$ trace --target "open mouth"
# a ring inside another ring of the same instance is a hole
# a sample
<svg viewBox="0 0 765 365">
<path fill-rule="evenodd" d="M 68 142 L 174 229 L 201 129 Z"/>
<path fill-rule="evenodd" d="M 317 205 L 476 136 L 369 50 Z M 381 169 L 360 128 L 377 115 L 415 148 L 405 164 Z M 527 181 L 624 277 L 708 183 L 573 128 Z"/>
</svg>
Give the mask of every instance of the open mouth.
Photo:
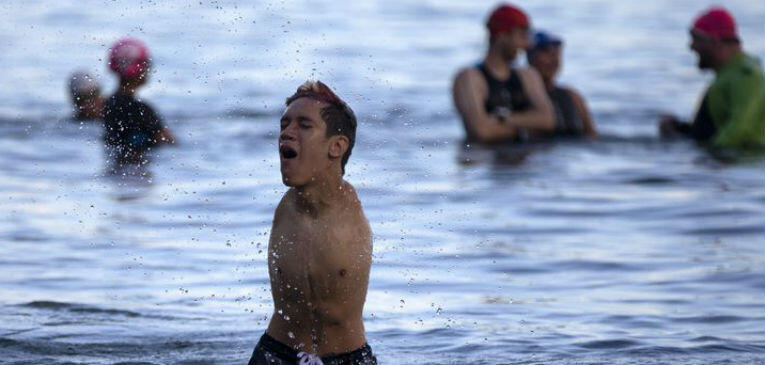
<svg viewBox="0 0 765 365">
<path fill-rule="evenodd" d="M 297 152 L 292 148 L 288 146 L 283 146 L 281 147 L 280 148 L 280 155 L 285 159 L 291 159 L 297 157 Z"/>
</svg>

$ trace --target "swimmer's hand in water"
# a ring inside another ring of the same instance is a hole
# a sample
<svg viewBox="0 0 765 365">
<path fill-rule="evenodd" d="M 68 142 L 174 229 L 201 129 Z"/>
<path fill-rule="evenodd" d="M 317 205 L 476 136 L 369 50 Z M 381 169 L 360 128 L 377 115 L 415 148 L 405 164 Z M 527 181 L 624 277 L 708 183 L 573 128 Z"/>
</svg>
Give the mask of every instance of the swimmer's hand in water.
<svg viewBox="0 0 765 365">
<path fill-rule="evenodd" d="M 673 138 L 678 135 L 677 126 L 678 124 L 682 123 L 676 116 L 670 115 L 665 114 L 660 116 L 660 120 L 658 126 L 660 138 Z"/>
</svg>

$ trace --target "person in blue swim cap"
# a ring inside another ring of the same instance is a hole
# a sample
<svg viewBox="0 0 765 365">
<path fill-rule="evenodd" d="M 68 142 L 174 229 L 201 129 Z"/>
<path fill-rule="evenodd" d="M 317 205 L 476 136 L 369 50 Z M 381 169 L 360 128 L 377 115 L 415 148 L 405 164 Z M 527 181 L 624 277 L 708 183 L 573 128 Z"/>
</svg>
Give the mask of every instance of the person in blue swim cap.
<svg viewBox="0 0 765 365">
<path fill-rule="evenodd" d="M 536 69 L 542 77 L 546 89 L 555 110 L 555 130 L 547 135 L 564 136 L 584 136 L 593 138 L 598 135 L 585 100 L 578 91 L 569 87 L 563 87 L 556 83 L 556 78 L 561 68 L 563 43 L 562 39 L 550 33 L 538 30 L 533 36 L 526 54 L 529 65 Z"/>
</svg>

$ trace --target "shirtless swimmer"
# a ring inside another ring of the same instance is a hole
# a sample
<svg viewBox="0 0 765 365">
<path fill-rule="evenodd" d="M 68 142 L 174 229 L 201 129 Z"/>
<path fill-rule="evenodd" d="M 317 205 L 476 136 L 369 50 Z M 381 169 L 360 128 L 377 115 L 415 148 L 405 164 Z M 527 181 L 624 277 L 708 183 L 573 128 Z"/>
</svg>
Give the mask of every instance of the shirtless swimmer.
<svg viewBox="0 0 765 365">
<path fill-rule="evenodd" d="M 323 83 L 308 81 L 286 100 L 287 107 L 280 120 L 279 151 L 283 184 L 290 187 L 276 209 L 268 249 L 268 263 L 274 309 L 268 328 L 254 349 L 249 365 L 284 365 L 288 364 L 315 365 L 373 365 L 377 363 L 366 340 L 362 316 L 368 285 L 372 251 L 371 232 L 354 188 L 343 179 L 344 169 L 354 145 L 357 124 L 353 111 Z"/>
</svg>

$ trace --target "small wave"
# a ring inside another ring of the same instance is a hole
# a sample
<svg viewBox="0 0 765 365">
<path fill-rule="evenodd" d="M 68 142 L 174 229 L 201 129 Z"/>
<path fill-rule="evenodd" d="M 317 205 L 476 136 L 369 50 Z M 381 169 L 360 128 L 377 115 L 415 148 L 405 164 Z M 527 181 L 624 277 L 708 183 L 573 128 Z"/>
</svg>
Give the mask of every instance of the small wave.
<svg viewBox="0 0 765 365">
<path fill-rule="evenodd" d="M 628 184 L 645 185 L 659 185 L 672 184 L 677 182 L 677 179 L 667 177 L 663 176 L 646 176 L 625 180 L 624 182 Z"/>
<path fill-rule="evenodd" d="M 652 356 L 675 355 L 681 355 L 686 354 L 690 351 L 688 349 L 679 347 L 657 346 L 642 346 L 644 347 L 633 348 L 620 351 L 623 355 L 630 357 L 635 356 Z"/>
<path fill-rule="evenodd" d="M 690 342 L 717 342 L 724 341 L 722 338 L 711 336 L 701 336 L 690 340 Z"/>
<path fill-rule="evenodd" d="M 8 347 L 17 346 L 19 345 L 19 341 L 18 341 L 11 339 L 0 337 L 0 348 L 4 347 Z"/>
<path fill-rule="evenodd" d="M 757 353 L 765 353 L 765 346 L 759 345 L 748 344 L 728 342 L 728 343 L 711 344 L 695 347 L 692 350 L 695 352 L 703 353 L 716 352 L 734 352 Z"/>
<path fill-rule="evenodd" d="M 624 349 L 617 352 L 630 357 L 637 356 L 650 356 L 677 355 L 681 354 L 686 356 L 695 355 L 702 355 L 707 356 L 713 354 L 740 353 L 757 354 L 765 353 L 765 346 L 742 343 L 730 342 L 725 343 L 711 344 L 689 347 L 644 346 L 637 348 Z"/>
<path fill-rule="evenodd" d="M 687 230 L 682 233 L 693 236 L 702 235 L 707 235 L 718 236 L 722 235 L 729 236 L 734 236 L 750 234 L 759 234 L 765 232 L 765 227 L 758 224 L 747 225 L 749 226 L 725 227 L 710 227 Z"/>
<path fill-rule="evenodd" d="M 51 301 L 34 301 L 19 305 L 22 307 L 38 309 L 59 310 L 67 310 L 74 313 L 121 315 L 129 317 L 137 317 L 141 314 L 134 312 L 125 310 L 113 309 L 106 309 L 90 306 L 78 304 L 66 303 Z"/>
<path fill-rule="evenodd" d="M 616 339 L 612 340 L 601 340 L 591 341 L 579 344 L 579 346 L 584 348 L 591 349 L 623 349 L 638 346 L 640 345 L 640 342 L 624 339 Z"/>
<path fill-rule="evenodd" d="M 757 289 L 761 289 L 765 288 L 765 279 L 761 272 L 741 271 L 734 272 L 717 272 L 706 275 L 697 281 L 707 283 L 713 282 L 718 283 L 734 283 L 738 284 L 742 283 L 746 283 Z"/>
<path fill-rule="evenodd" d="M 225 117 L 232 118 L 238 118 L 253 119 L 267 117 L 275 117 L 280 115 L 280 111 L 272 110 L 253 109 L 241 108 L 235 108 L 225 112 Z"/>
<path fill-rule="evenodd" d="M 714 324 L 731 323 L 745 321 L 750 319 L 748 318 L 732 315 L 712 315 L 708 316 L 703 316 L 681 317 L 677 317 L 669 319 L 674 322 L 683 323 L 695 323 Z"/>
<path fill-rule="evenodd" d="M 584 271 L 594 271 L 598 272 L 603 271 L 618 271 L 622 272 L 627 271 L 641 271 L 644 269 L 638 266 L 624 263 L 604 261 L 582 260 L 566 260 L 564 261 L 552 262 L 544 266 L 554 267 L 560 269 L 564 269 L 567 271 L 575 270 Z"/>
</svg>

